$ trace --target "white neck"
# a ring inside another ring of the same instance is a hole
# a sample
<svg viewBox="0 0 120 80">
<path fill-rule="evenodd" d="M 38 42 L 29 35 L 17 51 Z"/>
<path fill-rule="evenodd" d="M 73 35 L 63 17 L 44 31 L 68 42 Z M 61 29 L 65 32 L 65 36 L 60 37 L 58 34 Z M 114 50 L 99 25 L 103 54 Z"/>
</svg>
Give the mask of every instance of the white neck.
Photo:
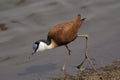
<svg viewBox="0 0 120 80">
<path fill-rule="evenodd" d="M 51 42 L 48 46 L 48 44 L 44 42 L 40 42 L 38 49 L 38 51 L 43 51 L 48 49 L 52 49 L 56 47 L 57 45 L 53 42 L 55 41 L 51 41 Z"/>
</svg>

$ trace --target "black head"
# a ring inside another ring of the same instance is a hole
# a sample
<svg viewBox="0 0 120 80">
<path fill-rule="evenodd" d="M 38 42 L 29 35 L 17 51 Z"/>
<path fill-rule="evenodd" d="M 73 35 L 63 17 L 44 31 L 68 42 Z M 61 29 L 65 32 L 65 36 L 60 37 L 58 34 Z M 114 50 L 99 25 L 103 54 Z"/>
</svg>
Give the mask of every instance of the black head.
<svg viewBox="0 0 120 80">
<path fill-rule="evenodd" d="M 32 55 L 39 51 L 43 51 L 47 49 L 47 46 L 49 46 L 51 42 L 50 40 L 40 40 L 36 41 L 33 45 L 33 51 Z"/>
</svg>

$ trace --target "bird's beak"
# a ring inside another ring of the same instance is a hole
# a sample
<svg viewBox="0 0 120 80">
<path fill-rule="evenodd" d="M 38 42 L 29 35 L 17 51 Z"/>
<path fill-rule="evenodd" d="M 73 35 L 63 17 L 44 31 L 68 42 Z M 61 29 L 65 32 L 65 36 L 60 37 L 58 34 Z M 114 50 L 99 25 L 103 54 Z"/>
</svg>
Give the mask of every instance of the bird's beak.
<svg viewBox="0 0 120 80">
<path fill-rule="evenodd" d="M 87 18 L 82 18 L 84 19 L 80 19 L 83 21 Z"/>
<path fill-rule="evenodd" d="M 32 55 L 34 55 L 36 52 L 37 51 L 33 51 Z"/>
</svg>

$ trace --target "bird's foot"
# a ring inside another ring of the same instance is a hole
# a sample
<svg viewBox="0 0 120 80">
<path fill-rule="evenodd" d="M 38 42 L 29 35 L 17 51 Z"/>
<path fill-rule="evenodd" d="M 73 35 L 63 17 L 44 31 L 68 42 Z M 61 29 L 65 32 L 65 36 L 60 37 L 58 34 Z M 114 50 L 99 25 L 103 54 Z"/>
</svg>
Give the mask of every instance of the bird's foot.
<svg viewBox="0 0 120 80">
<path fill-rule="evenodd" d="M 65 72 L 66 70 L 66 66 L 64 64 L 61 69 L 62 72 Z"/>
<path fill-rule="evenodd" d="M 61 69 L 61 70 L 65 77 L 67 75 L 66 70 L 66 66 L 64 64 Z"/>
<path fill-rule="evenodd" d="M 86 68 L 82 65 L 79 65 L 75 67 L 80 70 L 82 73 L 85 69 Z"/>
</svg>

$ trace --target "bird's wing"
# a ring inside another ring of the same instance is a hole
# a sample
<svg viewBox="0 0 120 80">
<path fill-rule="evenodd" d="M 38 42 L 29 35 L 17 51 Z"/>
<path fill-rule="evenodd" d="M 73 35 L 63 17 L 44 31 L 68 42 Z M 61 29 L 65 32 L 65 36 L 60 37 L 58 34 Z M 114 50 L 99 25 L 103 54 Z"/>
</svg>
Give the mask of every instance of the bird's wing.
<svg viewBox="0 0 120 80">
<path fill-rule="evenodd" d="M 76 33 L 78 32 L 74 32 L 72 28 L 73 25 L 70 23 L 61 23 L 63 24 L 59 24 L 54 27 L 49 31 L 48 36 L 49 39 L 53 39 L 57 44 L 61 45 L 66 44 L 72 41 L 76 38 Z"/>
<path fill-rule="evenodd" d="M 77 36 L 77 33 L 82 24 L 85 19 L 86 18 L 81 19 L 81 18 L 78 14 L 77 18 L 76 18 L 71 21 L 64 23 L 59 24 L 55 26 L 49 31 L 48 36 L 49 39 L 53 39 L 57 44 L 63 45 L 69 43 L 74 40 Z"/>
</svg>

